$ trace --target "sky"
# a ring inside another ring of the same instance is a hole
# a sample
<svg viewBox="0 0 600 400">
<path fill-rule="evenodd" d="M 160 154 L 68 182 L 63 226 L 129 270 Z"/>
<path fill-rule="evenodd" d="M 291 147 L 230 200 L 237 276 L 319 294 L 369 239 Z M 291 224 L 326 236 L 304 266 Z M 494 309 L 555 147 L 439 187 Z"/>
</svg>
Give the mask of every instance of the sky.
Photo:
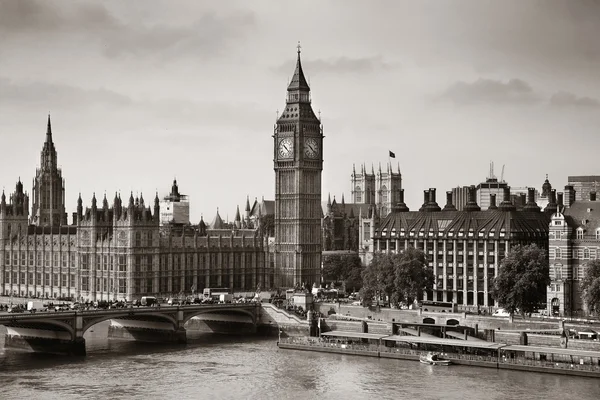
<svg viewBox="0 0 600 400">
<path fill-rule="evenodd" d="M 303 69 L 310 83 L 313 109 L 321 112 L 324 135 L 323 198 L 350 199 L 352 165 L 386 169 L 389 151 L 395 152 L 394 169 L 401 168 L 406 201 L 411 210 L 421 206 L 423 190 L 434 186 L 440 194 L 453 187 L 484 182 L 494 161 L 496 175 L 515 187 L 532 186 L 540 189 L 546 175 L 560 192 L 571 175 L 595 175 L 600 136 L 600 1 L 511 0 L 503 1 L 364 1 L 344 0 L 314 1 L 184 1 L 149 0 L 111 1 L 0 0 L 0 184 L 9 193 L 20 176 L 30 193 L 45 136 L 47 115 L 51 112 L 54 141 L 66 186 L 67 213 L 74 212 L 79 192 L 88 208 L 94 192 L 98 198 L 143 194 L 147 205 L 157 190 L 160 197 L 167 195 L 176 176 L 181 192 L 190 196 L 191 222 L 213 219 L 218 208 L 222 218 L 232 220 L 238 204 L 243 211 L 247 197 L 274 199 L 273 130 L 277 111 L 284 109 L 287 84 L 294 71 L 297 43 L 301 43 Z"/>
</svg>

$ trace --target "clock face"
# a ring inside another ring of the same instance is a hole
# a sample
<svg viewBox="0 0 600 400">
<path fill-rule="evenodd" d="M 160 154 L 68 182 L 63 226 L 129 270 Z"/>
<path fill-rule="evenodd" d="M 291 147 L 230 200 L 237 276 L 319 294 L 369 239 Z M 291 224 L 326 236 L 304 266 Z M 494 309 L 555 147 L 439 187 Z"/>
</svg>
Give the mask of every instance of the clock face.
<svg viewBox="0 0 600 400">
<path fill-rule="evenodd" d="M 317 140 L 313 138 L 308 138 L 305 140 L 304 147 L 304 153 L 307 158 L 318 158 L 319 154 L 319 148 Z"/>
<path fill-rule="evenodd" d="M 282 158 L 291 158 L 293 154 L 293 142 L 291 138 L 287 138 L 280 140 L 278 148 L 278 153 L 281 159 Z"/>
</svg>

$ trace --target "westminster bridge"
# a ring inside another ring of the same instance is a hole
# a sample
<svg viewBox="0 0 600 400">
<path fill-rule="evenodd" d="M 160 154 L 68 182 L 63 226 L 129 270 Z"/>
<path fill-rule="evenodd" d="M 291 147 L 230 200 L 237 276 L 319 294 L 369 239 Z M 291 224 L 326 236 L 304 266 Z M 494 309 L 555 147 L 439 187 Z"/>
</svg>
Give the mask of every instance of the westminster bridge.
<svg viewBox="0 0 600 400">
<path fill-rule="evenodd" d="M 110 320 L 109 337 L 132 339 L 146 341 L 158 341 L 180 343 L 186 343 L 186 333 L 185 324 L 193 319 L 207 325 L 214 332 L 255 332 L 261 317 L 261 305 L 257 303 L 205 304 L 177 306 L 121 308 L 100 310 L 66 311 L 11 314 L 0 315 L 0 324 L 8 327 L 4 346 L 22 348 L 34 351 L 64 353 L 78 355 L 86 355 L 84 333 L 95 325 L 104 321 Z"/>
</svg>

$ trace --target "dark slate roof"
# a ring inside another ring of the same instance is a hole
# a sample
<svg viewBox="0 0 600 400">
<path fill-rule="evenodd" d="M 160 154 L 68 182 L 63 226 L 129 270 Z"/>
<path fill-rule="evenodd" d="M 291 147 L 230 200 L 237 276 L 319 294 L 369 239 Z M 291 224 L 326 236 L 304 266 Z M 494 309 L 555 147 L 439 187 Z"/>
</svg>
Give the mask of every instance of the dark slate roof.
<svg viewBox="0 0 600 400">
<path fill-rule="evenodd" d="M 547 214 L 540 212 L 487 210 L 483 211 L 457 211 L 423 212 L 418 211 L 402 212 L 393 212 L 383 219 L 374 236 L 381 237 L 385 229 L 387 238 L 394 229 L 397 236 L 419 238 L 419 232 L 423 232 L 425 238 L 432 232 L 437 238 L 442 231 L 442 237 L 449 236 L 449 232 L 453 232 L 452 237 L 459 237 L 458 232 L 463 232 L 463 238 L 480 237 L 480 232 L 487 237 L 493 238 L 508 237 L 514 237 L 543 238 L 548 236 L 550 218 Z M 401 230 L 405 231 L 405 236 L 400 235 Z M 411 230 L 415 235 L 410 236 Z"/>
<path fill-rule="evenodd" d="M 288 91 L 297 90 L 302 90 L 309 91 L 310 89 L 304 74 L 301 63 L 300 52 L 298 52 L 296 67 L 291 81 L 288 87 Z"/>
<path fill-rule="evenodd" d="M 264 216 L 269 215 L 274 215 L 275 207 L 275 200 L 263 200 L 259 203 L 256 199 L 252 206 L 250 214 L 251 216 L 258 217 L 260 209 L 260 215 L 264 217 Z"/>
<path fill-rule="evenodd" d="M 576 229 L 582 227 L 587 232 L 595 234 L 596 229 L 600 228 L 600 201 L 577 201 L 564 211 L 565 218 L 569 226 Z"/>
</svg>

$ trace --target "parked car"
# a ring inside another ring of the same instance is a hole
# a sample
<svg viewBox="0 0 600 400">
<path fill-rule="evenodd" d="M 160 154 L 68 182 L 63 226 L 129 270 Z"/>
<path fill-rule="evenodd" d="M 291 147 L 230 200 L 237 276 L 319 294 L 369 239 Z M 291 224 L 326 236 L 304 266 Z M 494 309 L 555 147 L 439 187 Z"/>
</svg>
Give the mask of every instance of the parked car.
<svg viewBox="0 0 600 400">
<path fill-rule="evenodd" d="M 510 313 L 503 308 L 498 308 L 500 309 L 495 310 L 492 316 L 505 317 L 511 316 L 510 315 Z"/>
</svg>

